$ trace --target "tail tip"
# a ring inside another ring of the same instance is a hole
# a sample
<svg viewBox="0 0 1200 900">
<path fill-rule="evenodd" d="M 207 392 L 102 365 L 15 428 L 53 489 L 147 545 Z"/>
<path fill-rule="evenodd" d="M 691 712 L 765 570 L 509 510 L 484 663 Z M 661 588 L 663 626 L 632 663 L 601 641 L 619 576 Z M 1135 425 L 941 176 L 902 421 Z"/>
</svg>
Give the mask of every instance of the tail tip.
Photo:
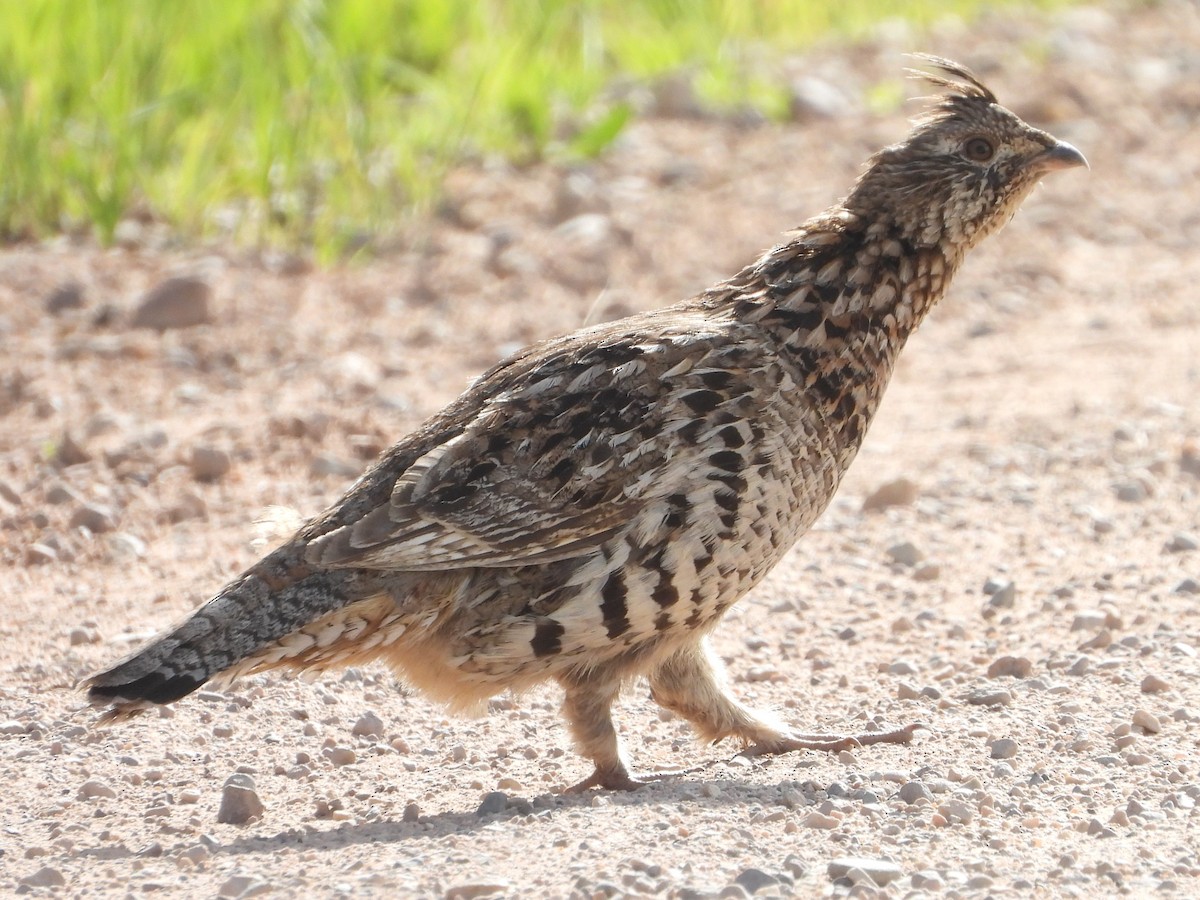
<svg viewBox="0 0 1200 900">
<path fill-rule="evenodd" d="M 90 679 L 86 683 L 88 701 L 95 706 L 112 705 L 113 711 L 126 710 L 133 712 L 148 708 L 155 704 L 166 704 L 176 701 L 200 687 L 206 680 L 186 673 L 170 674 L 158 670 L 137 679 L 107 679 L 116 673 L 103 673 Z M 117 718 L 123 717 L 124 713 L 117 712 Z"/>
</svg>

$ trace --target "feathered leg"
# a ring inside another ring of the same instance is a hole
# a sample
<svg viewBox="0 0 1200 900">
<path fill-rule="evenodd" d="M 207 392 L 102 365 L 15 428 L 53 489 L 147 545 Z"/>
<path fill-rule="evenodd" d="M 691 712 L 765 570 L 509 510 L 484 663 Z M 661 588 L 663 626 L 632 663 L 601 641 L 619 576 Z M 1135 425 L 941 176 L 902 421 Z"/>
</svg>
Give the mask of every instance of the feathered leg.
<svg viewBox="0 0 1200 900">
<path fill-rule="evenodd" d="M 772 721 L 770 717 L 747 708 L 729 694 L 723 682 L 720 664 L 703 641 L 685 646 L 666 659 L 650 676 L 652 697 L 656 702 L 689 720 L 703 739 L 714 743 L 728 737 L 737 738 L 746 744 L 745 755 L 753 756 L 807 749 L 831 752 L 871 743 L 909 743 L 918 724 L 890 732 L 849 735 L 815 734 L 796 734 Z"/>
</svg>

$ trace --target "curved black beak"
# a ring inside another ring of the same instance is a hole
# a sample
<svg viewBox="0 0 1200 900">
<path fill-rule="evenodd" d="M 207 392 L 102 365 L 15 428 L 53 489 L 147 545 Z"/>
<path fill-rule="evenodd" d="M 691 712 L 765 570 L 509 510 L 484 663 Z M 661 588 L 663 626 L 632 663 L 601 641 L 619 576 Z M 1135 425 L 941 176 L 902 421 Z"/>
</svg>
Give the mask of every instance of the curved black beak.
<svg viewBox="0 0 1200 900">
<path fill-rule="evenodd" d="M 1033 164 L 1040 170 L 1045 172 L 1078 167 L 1091 168 L 1083 154 L 1070 143 L 1059 141 L 1034 157 Z"/>
</svg>

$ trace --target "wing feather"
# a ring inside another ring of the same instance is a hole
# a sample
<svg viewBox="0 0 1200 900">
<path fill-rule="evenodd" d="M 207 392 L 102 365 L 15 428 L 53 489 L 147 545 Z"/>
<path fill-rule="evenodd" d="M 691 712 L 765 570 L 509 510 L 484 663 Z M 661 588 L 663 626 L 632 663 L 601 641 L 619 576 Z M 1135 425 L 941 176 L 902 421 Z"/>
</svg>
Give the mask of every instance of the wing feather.
<svg viewBox="0 0 1200 900">
<path fill-rule="evenodd" d="M 727 355 L 729 336 L 716 333 L 710 322 L 647 341 L 644 333 L 593 344 L 579 353 L 546 352 L 538 363 L 498 385 L 476 385 L 481 395 L 464 427 L 427 449 L 396 477 L 389 501 L 311 541 L 307 558 L 320 565 L 434 572 L 462 567 L 507 567 L 556 561 L 589 553 L 619 532 L 650 502 L 672 494 L 691 468 L 689 458 L 701 451 L 682 434 L 695 414 L 677 398 L 705 388 L 699 380 L 708 369 L 698 363 L 717 348 Z"/>
</svg>

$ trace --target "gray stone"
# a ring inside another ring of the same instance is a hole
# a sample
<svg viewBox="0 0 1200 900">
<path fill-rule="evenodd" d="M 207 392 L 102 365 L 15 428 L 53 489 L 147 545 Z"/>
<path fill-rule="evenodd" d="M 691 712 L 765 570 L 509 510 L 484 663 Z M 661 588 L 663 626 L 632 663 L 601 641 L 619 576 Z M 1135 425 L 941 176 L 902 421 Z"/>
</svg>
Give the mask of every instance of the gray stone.
<svg viewBox="0 0 1200 900">
<path fill-rule="evenodd" d="M 863 511 L 883 510 L 890 507 L 911 505 L 916 499 L 919 493 L 918 485 L 906 478 L 899 478 L 882 485 L 865 499 L 862 506 Z"/>
<path fill-rule="evenodd" d="M 247 774 L 237 773 L 228 778 L 224 785 L 221 803 L 217 818 L 219 823 L 240 825 L 249 822 L 252 818 L 261 817 L 265 809 L 256 791 L 254 779 Z"/>
<path fill-rule="evenodd" d="M 989 666 L 987 673 L 988 678 L 996 678 L 1008 676 L 1018 678 L 1026 678 L 1030 675 L 1032 668 L 1032 663 L 1028 658 L 1022 657 L 1004 656 L 996 659 Z"/>
<path fill-rule="evenodd" d="M 70 519 L 70 528 L 76 528 L 83 527 L 94 533 L 101 533 L 113 530 L 115 523 L 114 513 L 111 508 L 105 505 L 96 503 L 86 503 L 77 507 L 73 512 Z"/>
<path fill-rule="evenodd" d="M 843 117 L 855 107 L 840 88 L 829 81 L 806 74 L 794 80 L 790 86 L 790 111 L 792 119 L 799 122 Z"/>
<path fill-rule="evenodd" d="M 198 445 L 192 449 L 189 460 L 189 468 L 194 479 L 205 482 L 216 481 L 229 472 L 232 467 L 232 459 L 229 453 L 221 449 L 205 445 Z"/>
<path fill-rule="evenodd" d="M 509 801 L 508 795 L 501 791 L 494 791 L 486 793 L 476 811 L 476 815 L 481 817 L 502 812 L 507 809 Z"/>
<path fill-rule="evenodd" d="M 1168 691 L 1172 688 L 1170 684 L 1154 674 L 1150 674 L 1141 680 L 1141 690 L 1142 694 L 1162 694 L 1163 691 Z"/>
<path fill-rule="evenodd" d="M 222 885 L 218 892 L 218 897 L 231 899 L 235 898 L 241 900 L 269 892 L 273 889 L 270 883 L 255 876 L 238 872 L 229 877 Z"/>
<path fill-rule="evenodd" d="M 132 327 L 153 329 L 160 331 L 197 326 L 211 322 L 209 303 L 212 290 L 204 280 L 191 277 L 171 277 L 152 288 L 140 299 L 131 321 Z"/>
<path fill-rule="evenodd" d="M 10 483 L 0 479 L 0 499 L 15 507 L 20 507 L 24 504 L 20 495 L 17 491 Z"/>
<path fill-rule="evenodd" d="M 20 884 L 32 888 L 42 887 L 51 888 L 65 886 L 65 879 L 59 870 L 49 866 L 44 866 L 36 872 L 20 880 Z"/>
<path fill-rule="evenodd" d="M 914 568 L 912 575 L 913 581 L 922 582 L 929 582 L 938 580 L 941 575 L 941 570 L 940 566 L 934 563 L 923 563 Z"/>
<path fill-rule="evenodd" d="M 890 546 L 887 550 L 887 554 L 894 562 L 906 566 L 914 566 L 924 558 L 924 554 L 912 543 L 907 541 Z"/>
<path fill-rule="evenodd" d="M 754 894 L 766 887 L 780 884 L 777 877 L 756 868 L 747 868 L 737 875 L 733 882 L 741 886 L 751 894 Z"/>
<path fill-rule="evenodd" d="M 85 305 L 84 288 L 80 283 L 72 281 L 61 284 L 56 288 L 44 299 L 44 307 L 49 314 L 57 316 L 68 310 L 81 308 Z"/>
<path fill-rule="evenodd" d="M 358 719 L 352 728 L 352 734 L 357 736 L 376 737 L 382 737 L 384 730 L 384 725 L 381 719 L 377 715 L 372 712 L 367 712 Z"/>
<path fill-rule="evenodd" d="M 902 785 L 899 791 L 899 798 L 906 803 L 912 804 L 922 800 L 932 801 L 932 793 L 926 785 L 920 781 L 910 781 Z"/>
<path fill-rule="evenodd" d="M 69 431 L 64 431 L 58 443 L 54 453 L 54 458 L 57 463 L 63 466 L 72 466 L 90 461 L 92 455 L 78 443 Z"/>
<path fill-rule="evenodd" d="M 876 886 L 882 887 L 902 876 L 903 872 L 899 866 L 890 861 L 863 857 L 843 857 L 829 861 L 827 868 L 828 875 L 832 880 L 848 876 L 852 869 L 856 869 L 868 875 Z"/>
<path fill-rule="evenodd" d="M 1076 614 L 1072 622 L 1070 631 L 1093 630 L 1098 630 L 1106 626 L 1108 622 L 1108 615 L 1102 610 L 1092 609 L 1090 610 L 1083 610 Z"/>
<path fill-rule="evenodd" d="M 1114 488 L 1116 497 L 1120 502 L 1135 503 L 1142 502 L 1148 498 L 1150 492 L 1146 484 L 1138 480 L 1132 480 L 1117 484 Z"/>
<path fill-rule="evenodd" d="M 444 894 L 445 900 L 476 900 L 476 898 L 492 897 L 500 895 L 506 895 L 511 889 L 510 882 L 502 878 L 490 878 L 451 886 Z"/>
<path fill-rule="evenodd" d="M 1002 690 L 998 691 L 986 690 L 973 691 L 967 698 L 967 702 L 971 705 L 992 707 L 1001 706 L 1006 706 L 1012 703 L 1013 698 L 1010 692 Z"/>
<path fill-rule="evenodd" d="M 1009 759 L 1015 757 L 1019 749 L 1018 743 L 1014 740 L 1002 738 L 995 740 L 991 744 L 991 751 L 990 755 L 992 759 Z"/>
<path fill-rule="evenodd" d="M 1137 709 L 1132 716 L 1132 724 L 1140 728 L 1147 734 L 1156 734 L 1160 732 L 1162 728 L 1161 721 L 1152 713 L 1144 709 Z"/>
<path fill-rule="evenodd" d="M 104 782 L 97 779 L 91 779 L 83 783 L 79 789 L 77 795 L 79 799 L 114 799 L 117 795 L 115 790 Z"/>
<path fill-rule="evenodd" d="M 346 747 L 333 747 L 325 749 L 324 754 L 334 766 L 341 767 L 354 764 L 357 760 L 357 754 L 352 748 Z"/>
<path fill-rule="evenodd" d="M 312 459 L 310 466 L 310 474 L 317 477 L 332 476 L 342 478 L 349 478 L 358 476 L 362 471 L 362 465 L 348 461 L 329 453 L 321 453 Z"/>
<path fill-rule="evenodd" d="M 68 640 L 71 646 L 76 646 L 99 643 L 101 639 L 100 635 L 97 629 L 93 627 L 78 626 L 71 629 L 68 633 Z"/>
<path fill-rule="evenodd" d="M 1196 537 L 1188 533 L 1180 532 L 1173 535 L 1171 539 L 1165 546 L 1165 551 L 1176 553 L 1196 550 L 1200 543 Z"/>
<path fill-rule="evenodd" d="M 1015 583 L 1011 581 L 1007 581 L 1000 584 L 995 590 L 991 592 L 987 605 L 994 609 L 1012 609 L 1015 604 L 1016 590 Z"/>
</svg>

